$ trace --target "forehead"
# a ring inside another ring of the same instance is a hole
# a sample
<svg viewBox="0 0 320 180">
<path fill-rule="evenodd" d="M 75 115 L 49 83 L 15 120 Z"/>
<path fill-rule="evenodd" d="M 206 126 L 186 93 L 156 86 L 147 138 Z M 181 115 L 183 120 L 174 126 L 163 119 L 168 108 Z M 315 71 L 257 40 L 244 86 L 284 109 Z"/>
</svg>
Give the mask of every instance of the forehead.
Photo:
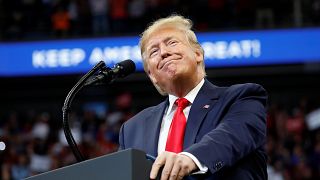
<svg viewBox="0 0 320 180">
<path fill-rule="evenodd" d="M 169 28 L 164 28 L 156 30 L 150 34 L 148 39 L 146 41 L 146 46 L 145 46 L 148 50 L 148 47 L 152 46 L 166 40 L 173 38 L 175 38 L 181 41 L 185 41 L 187 40 L 185 34 L 180 30 L 175 28 L 167 27 Z"/>
</svg>

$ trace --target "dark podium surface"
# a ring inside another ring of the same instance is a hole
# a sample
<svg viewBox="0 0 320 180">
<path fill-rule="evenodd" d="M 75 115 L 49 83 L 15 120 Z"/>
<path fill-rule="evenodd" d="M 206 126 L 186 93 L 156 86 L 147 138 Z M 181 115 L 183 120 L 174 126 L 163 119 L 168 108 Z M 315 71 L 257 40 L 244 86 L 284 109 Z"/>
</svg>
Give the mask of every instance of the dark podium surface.
<svg viewBox="0 0 320 180">
<path fill-rule="evenodd" d="M 51 171 L 41 174 L 27 178 L 27 180 L 69 180 L 73 179 L 78 180 L 136 180 L 149 180 L 149 176 L 152 164 L 152 161 L 146 159 L 146 154 L 142 151 L 134 149 L 128 149 L 121 151 L 117 152 L 96 158 L 88 160 L 68 166 Z"/>
</svg>

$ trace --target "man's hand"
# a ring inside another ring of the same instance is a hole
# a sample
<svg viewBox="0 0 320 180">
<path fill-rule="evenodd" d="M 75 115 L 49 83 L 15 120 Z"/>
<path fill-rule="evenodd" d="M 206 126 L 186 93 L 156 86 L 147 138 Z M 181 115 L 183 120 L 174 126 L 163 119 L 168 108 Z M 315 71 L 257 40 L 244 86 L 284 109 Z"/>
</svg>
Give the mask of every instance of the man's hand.
<svg viewBox="0 0 320 180">
<path fill-rule="evenodd" d="M 192 171 L 197 169 L 196 165 L 191 158 L 185 155 L 183 155 L 165 151 L 165 152 L 161 153 L 156 159 L 152 167 L 150 175 L 150 179 L 156 179 L 158 173 L 160 168 L 164 165 L 161 176 L 161 180 L 176 180 L 183 179 L 184 176 L 189 175 Z"/>
</svg>

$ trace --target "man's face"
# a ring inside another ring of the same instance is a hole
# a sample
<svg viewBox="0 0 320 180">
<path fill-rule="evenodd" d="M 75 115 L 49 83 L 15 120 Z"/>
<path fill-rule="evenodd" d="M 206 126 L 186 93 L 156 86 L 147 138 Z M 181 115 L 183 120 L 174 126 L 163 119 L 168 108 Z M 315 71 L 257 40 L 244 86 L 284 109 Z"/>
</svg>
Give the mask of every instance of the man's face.
<svg viewBox="0 0 320 180">
<path fill-rule="evenodd" d="M 153 82 L 157 84 L 166 91 L 171 88 L 169 86 L 173 84 L 178 81 L 184 81 L 192 79 L 195 77 L 201 68 L 199 64 L 203 61 L 202 55 L 200 51 L 192 48 L 187 39 L 187 36 L 179 30 L 171 28 L 164 28 L 152 33 L 146 43 L 145 54 L 146 60 L 148 64 L 148 74 Z"/>
</svg>

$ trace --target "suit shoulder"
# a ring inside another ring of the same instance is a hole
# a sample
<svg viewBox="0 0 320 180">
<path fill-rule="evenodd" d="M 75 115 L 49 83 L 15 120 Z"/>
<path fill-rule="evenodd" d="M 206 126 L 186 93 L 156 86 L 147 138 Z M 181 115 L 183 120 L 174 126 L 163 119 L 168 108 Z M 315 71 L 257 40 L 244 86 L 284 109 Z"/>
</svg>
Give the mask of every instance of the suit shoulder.
<svg viewBox="0 0 320 180">
<path fill-rule="evenodd" d="M 155 106 L 148 107 L 144 109 L 125 122 L 126 125 L 133 124 L 138 123 L 136 122 L 142 121 L 150 116 L 152 116 L 154 113 L 153 112 L 158 110 L 165 102 L 163 102 Z"/>
<path fill-rule="evenodd" d="M 151 113 L 156 106 L 154 106 L 146 108 L 139 112 L 128 120 L 126 123 L 128 123 L 140 120 L 141 119 L 143 119 L 147 117 L 152 114 L 153 113 Z"/>
<path fill-rule="evenodd" d="M 231 96 L 239 97 L 239 98 L 243 97 L 252 96 L 262 96 L 266 97 L 267 96 L 267 92 L 266 91 L 261 85 L 253 83 L 245 83 L 243 84 L 236 84 L 231 86 L 226 89 L 225 94 L 225 95 L 230 97 Z"/>
<path fill-rule="evenodd" d="M 265 91 L 263 87 L 259 84 L 253 83 L 244 83 L 242 84 L 235 84 L 229 87 L 229 89 L 235 89 L 250 90 L 261 90 Z"/>
</svg>

